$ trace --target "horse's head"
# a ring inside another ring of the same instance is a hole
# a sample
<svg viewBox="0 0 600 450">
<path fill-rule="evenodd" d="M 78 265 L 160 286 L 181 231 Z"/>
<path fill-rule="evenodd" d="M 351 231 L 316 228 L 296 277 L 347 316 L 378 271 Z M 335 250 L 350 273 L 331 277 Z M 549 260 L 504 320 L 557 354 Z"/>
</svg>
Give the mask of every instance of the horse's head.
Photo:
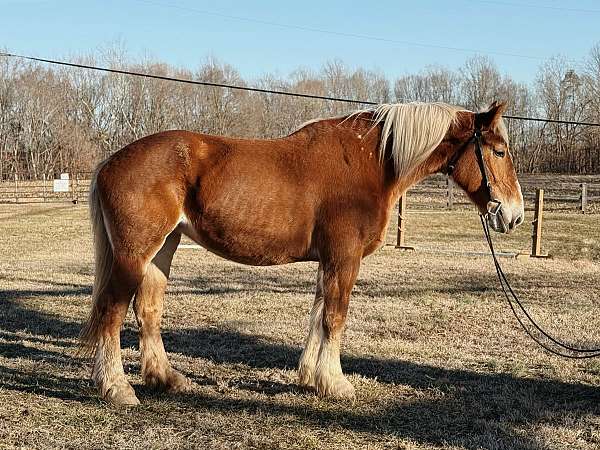
<svg viewBox="0 0 600 450">
<path fill-rule="evenodd" d="M 489 224 L 496 232 L 508 233 L 524 221 L 524 203 L 520 185 L 517 178 L 510 151 L 507 132 L 502 117 L 506 104 L 494 102 L 486 112 L 469 114 L 470 120 L 458 120 L 456 127 L 463 130 L 456 130 L 457 142 L 461 142 L 449 157 L 447 167 L 454 180 L 467 194 L 476 205 L 482 214 L 487 214 Z"/>
</svg>

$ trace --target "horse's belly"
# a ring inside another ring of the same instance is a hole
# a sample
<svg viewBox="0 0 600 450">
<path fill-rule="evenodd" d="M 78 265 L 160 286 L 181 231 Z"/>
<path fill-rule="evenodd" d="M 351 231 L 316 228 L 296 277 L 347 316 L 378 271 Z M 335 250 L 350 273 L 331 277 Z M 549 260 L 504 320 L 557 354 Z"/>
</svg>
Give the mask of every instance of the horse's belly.
<svg viewBox="0 0 600 450">
<path fill-rule="evenodd" d="M 193 219 L 184 216 L 179 226 L 180 231 L 208 250 L 225 258 L 245 264 L 256 265 L 274 265 L 313 259 L 310 254 L 310 241 L 312 228 L 307 221 L 281 210 L 274 210 L 267 214 L 263 211 L 245 211 L 246 208 L 213 208 L 209 207 Z"/>
</svg>

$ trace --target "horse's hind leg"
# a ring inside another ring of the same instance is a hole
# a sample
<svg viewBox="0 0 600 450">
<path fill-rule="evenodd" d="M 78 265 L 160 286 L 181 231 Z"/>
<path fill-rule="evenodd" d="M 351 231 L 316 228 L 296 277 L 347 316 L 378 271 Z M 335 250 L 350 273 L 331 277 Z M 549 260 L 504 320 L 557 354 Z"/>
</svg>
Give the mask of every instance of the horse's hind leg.
<svg viewBox="0 0 600 450">
<path fill-rule="evenodd" d="M 133 389 L 127 380 L 123 368 L 121 354 L 120 333 L 131 299 L 142 277 L 143 271 L 143 263 L 137 259 L 127 258 L 115 258 L 108 283 L 102 293 L 97 307 L 96 338 L 97 343 L 94 366 L 92 376 L 103 398 L 110 403 L 127 406 L 140 404 Z"/>
<path fill-rule="evenodd" d="M 177 231 L 173 231 L 167 238 L 162 248 L 153 259 L 135 295 L 134 308 L 139 328 L 142 378 L 148 386 L 171 392 L 180 392 L 189 390 L 192 384 L 186 377 L 171 368 L 162 341 L 160 327 L 163 310 L 163 302 L 173 256 L 181 239 L 181 234 Z"/>
</svg>

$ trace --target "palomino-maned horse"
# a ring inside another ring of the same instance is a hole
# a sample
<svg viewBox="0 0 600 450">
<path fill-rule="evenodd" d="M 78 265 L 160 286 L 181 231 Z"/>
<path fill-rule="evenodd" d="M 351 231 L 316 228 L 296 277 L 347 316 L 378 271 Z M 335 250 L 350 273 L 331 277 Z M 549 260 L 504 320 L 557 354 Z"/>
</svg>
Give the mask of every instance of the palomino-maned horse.
<svg viewBox="0 0 600 450">
<path fill-rule="evenodd" d="M 128 145 L 99 165 L 91 187 L 90 204 L 95 244 L 96 264 L 92 312 L 82 334 L 82 347 L 95 355 L 93 378 L 103 398 L 115 404 L 133 405 L 139 402 L 123 371 L 120 344 L 120 330 L 132 297 L 139 330 L 142 377 L 147 385 L 172 392 L 189 391 L 192 382 L 170 366 L 162 341 L 160 329 L 164 295 L 173 256 L 183 233 L 211 252 L 231 260 L 250 265 L 273 265 L 304 261 L 318 261 L 316 296 L 310 316 L 310 327 L 299 365 L 299 384 L 315 389 L 320 396 L 353 397 L 354 388 L 341 372 L 340 343 L 348 309 L 349 298 L 363 258 L 383 245 L 393 205 L 408 187 L 435 172 L 448 172 L 483 213 L 493 201 L 502 203 L 489 220 L 493 230 L 507 232 L 523 221 L 523 198 L 510 155 L 507 133 L 501 116 L 505 105 L 494 103 L 486 112 L 476 113 L 441 103 L 411 103 L 378 106 L 342 117 L 311 121 L 287 137 L 269 140 L 244 140 L 179 131 L 159 132 Z M 492 188 L 484 187 L 481 163 Z M 474 135 L 484 154 L 479 162 Z"/>
</svg>

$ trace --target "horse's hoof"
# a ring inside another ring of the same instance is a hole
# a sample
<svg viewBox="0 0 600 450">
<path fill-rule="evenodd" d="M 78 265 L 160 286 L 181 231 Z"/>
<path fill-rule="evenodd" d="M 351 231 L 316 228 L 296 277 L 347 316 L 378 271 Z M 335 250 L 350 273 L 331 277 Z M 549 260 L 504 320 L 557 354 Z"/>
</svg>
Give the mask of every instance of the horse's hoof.
<svg viewBox="0 0 600 450">
<path fill-rule="evenodd" d="M 352 384 L 348 381 L 344 375 L 339 375 L 331 380 L 321 379 L 317 381 L 317 392 L 320 397 L 328 397 L 338 399 L 355 399 L 355 390 Z"/>
<path fill-rule="evenodd" d="M 192 381 L 182 374 L 173 369 L 169 368 L 166 372 L 160 375 L 150 374 L 145 375 L 144 378 L 146 385 L 159 391 L 163 391 L 174 394 L 177 393 L 183 393 L 191 391 L 194 385 Z"/>
<path fill-rule="evenodd" d="M 314 390 L 316 387 L 314 372 L 314 370 L 308 370 L 300 367 L 298 375 L 298 381 L 299 385 L 307 389 Z"/>
<path fill-rule="evenodd" d="M 135 391 L 127 381 L 121 381 L 114 384 L 108 389 L 104 395 L 104 399 L 109 403 L 116 406 L 130 407 L 139 405 L 140 403 L 139 399 L 135 396 Z"/>
<path fill-rule="evenodd" d="M 166 391 L 172 394 L 181 393 L 185 393 L 189 392 L 193 389 L 194 383 L 188 378 L 175 370 L 171 369 L 167 379 L 166 386 L 165 385 Z"/>
</svg>

